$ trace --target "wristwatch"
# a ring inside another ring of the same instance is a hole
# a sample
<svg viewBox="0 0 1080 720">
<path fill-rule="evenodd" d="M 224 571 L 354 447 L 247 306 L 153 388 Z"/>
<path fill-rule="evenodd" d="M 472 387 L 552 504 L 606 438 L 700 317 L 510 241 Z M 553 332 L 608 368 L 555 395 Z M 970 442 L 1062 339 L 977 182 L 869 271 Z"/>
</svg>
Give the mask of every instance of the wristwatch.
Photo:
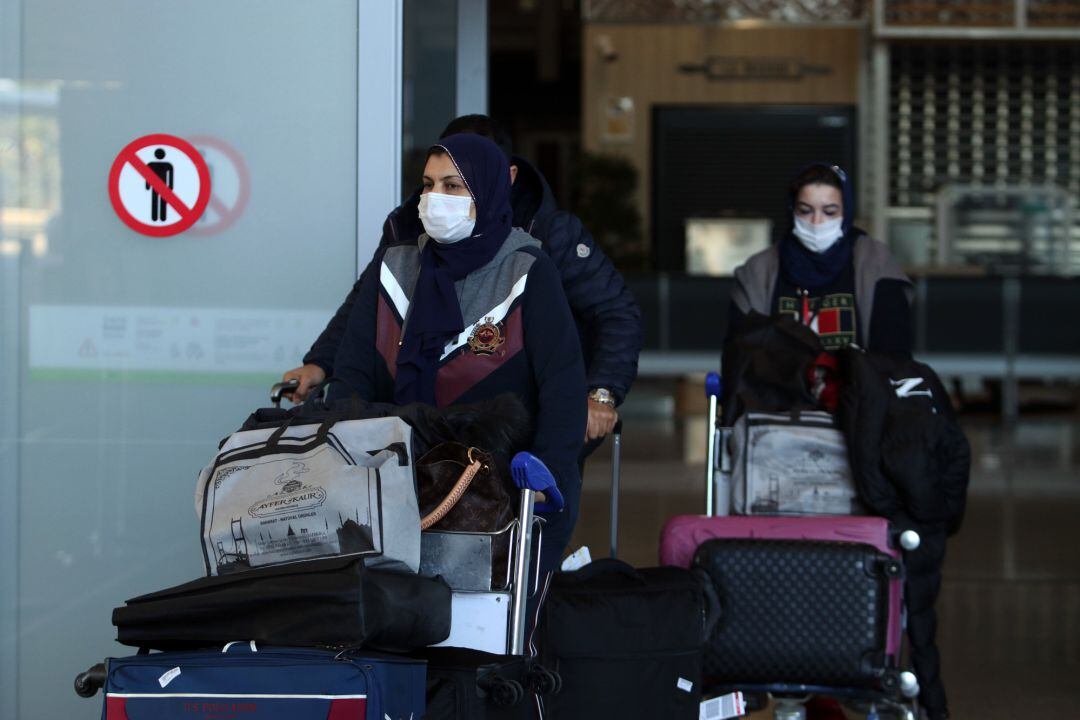
<svg viewBox="0 0 1080 720">
<path fill-rule="evenodd" d="M 614 407 L 616 404 L 615 398 L 611 391 L 605 388 L 595 388 L 588 393 L 588 398 L 594 401 Z"/>
</svg>

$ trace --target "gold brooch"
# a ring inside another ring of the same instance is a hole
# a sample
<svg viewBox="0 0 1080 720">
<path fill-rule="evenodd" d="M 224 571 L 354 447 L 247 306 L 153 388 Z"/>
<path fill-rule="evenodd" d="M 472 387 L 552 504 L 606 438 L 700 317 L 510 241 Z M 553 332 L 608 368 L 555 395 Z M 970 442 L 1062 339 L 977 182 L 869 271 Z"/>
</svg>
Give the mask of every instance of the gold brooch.
<svg viewBox="0 0 1080 720">
<path fill-rule="evenodd" d="M 492 322 L 493 317 L 485 317 L 484 322 L 476 325 L 467 341 L 470 348 L 476 355 L 491 355 L 502 345 L 505 340 L 498 326 Z"/>
</svg>

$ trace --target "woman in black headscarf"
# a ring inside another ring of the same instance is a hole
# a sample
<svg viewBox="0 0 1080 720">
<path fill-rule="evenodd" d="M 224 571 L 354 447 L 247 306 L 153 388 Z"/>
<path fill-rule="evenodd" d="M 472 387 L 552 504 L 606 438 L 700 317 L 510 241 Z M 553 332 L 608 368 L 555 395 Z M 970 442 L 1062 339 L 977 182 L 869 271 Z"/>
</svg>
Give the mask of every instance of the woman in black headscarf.
<svg viewBox="0 0 1080 720">
<path fill-rule="evenodd" d="M 428 150 L 418 213 L 425 229 L 417 242 L 390 246 L 378 252 L 371 266 L 378 269 L 378 282 L 366 282 L 349 317 L 348 326 L 334 363 L 334 376 L 365 400 L 399 403 L 421 402 L 440 407 L 483 400 L 508 392 L 518 395 L 533 414 L 536 429 L 530 450 L 550 467 L 566 503 L 565 511 L 547 517 L 540 568 L 544 571 L 556 568 L 576 522 L 581 482 L 577 464 L 586 422 L 585 379 L 580 344 L 557 271 L 534 238 L 511 225 L 510 170 L 505 154 L 489 139 L 472 133 L 449 136 Z"/>
<path fill-rule="evenodd" d="M 789 188 L 788 201 L 792 225 L 779 243 L 751 257 L 735 271 L 727 338 L 737 336 L 751 311 L 769 316 L 785 314 L 814 329 L 827 351 L 855 344 L 873 351 L 910 354 L 913 345 L 910 306 L 914 288 L 884 243 L 874 239 L 854 225 L 854 192 L 848 177 L 839 166 L 816 162 L 798 174 Z"/>
<path fill-rule="evenodd" d="M 835 351 L 853 344 L 890 357 L 877 360 L 884 367 L 903 367 L 907 378 L 915 367 L 901 360 L 912 352 L 911 301 L 914 287 L 884 244 L 853 225 L 854 206 L 852 186 L 841 167 L 818 162 L 800 172 L 789 187 L 790 229 L 778 244 L 756 254 L 735 270 L 727 337 L 734 340 L 745 330 L 764 326 L 750 314 L 787 316 L 817 332 L 824 350 Z M 926 484 L 905 487 L 900 497 L 917 498 L 959 486 L 961 501 L 966 484 L 968 447 L 961 433 L 937 439 L 907 429 L 906 423 L 923 423 L 917 412 L 891 403 L 902 394 L 886 383 L 883 390 L 874 386 L 873 402 L 861 401 L 857 417 L 844 417 L 852 412 L 851 399 L 840 405 L 839 414 L 849 447 L 875 458 L 902 444 L 904 465 L 870 472 L 858 462 L 852 468 L 861 494 L 870 488 L 876 497 L 898 497 L 891 473 L 917 466 L 909 482 Z M 905 590 L 912 661 L 920 682 L 920 703 L 930 719 L 937 720 L 949 717 L 935 636 L 937 620 L 934 605 L 940 585 L 946 533 L 944 523 L 917 522 L 915 513 L 901 502 L 875 499 L 866 504 L 887 516 L 895 527 L 917 529 L 924 540 L 917 550 L 905 554 Z M 793 372 L 797 364 L 758 363 L 751 393 L 757 402 L 777 403 L 785 397 L 804 399 L 806 378 Z M 740 349 L 725 342 L 724 424 L 731 424 L 747 403 L 738 395 L 745 390 L 739 373 L 745 366 L 731 358 Z M 928 410 L 936 415 L 935 403 L 949 401 L 939 389 Z M 866 391 L 852 383 L 842 391 L 846 395 Z M 878 427 L 878 437 L 867 437 L 868 427 Z M 778 345 L 763 354 L 782 352 L 787 346 Z M 887 443 L 883 433 L 894 434 Z"/>
</svg>

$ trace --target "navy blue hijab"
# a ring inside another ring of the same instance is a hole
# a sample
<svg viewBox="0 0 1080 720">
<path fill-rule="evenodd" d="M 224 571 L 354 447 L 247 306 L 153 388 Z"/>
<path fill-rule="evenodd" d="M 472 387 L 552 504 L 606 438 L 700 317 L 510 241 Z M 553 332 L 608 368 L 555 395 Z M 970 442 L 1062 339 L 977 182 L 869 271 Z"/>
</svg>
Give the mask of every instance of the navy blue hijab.
<svg viewBox="0 0 1080 720">
<path fill-rule="evenodd" d="M 854 238 L 863 232 L 853 227 L 854 207 L 853 187 L 846 174 L 839 166 L 826 163 L 814 163 L 802 169 L 796 176 L 796 182 L 811 170 L 824 169 L 840 182 L 843 206 L 842 237 L 831 247 L 822 253 L 816 253 L 806 248 L 793 233 L 793 225 L 779 243 L 780 269 L 787 281 L 799 288 L 814 290 L 826 287 L 836 279 L 852 259 Z M 792 186 L 789 193 L 789 211 L 793 215 L 798 192 L 810 182 Z"/>
<path fill-rule="evenodd" d="M 492 260 L 510 233 L 512 213 L 510 198 L 511 189 L 509 164 L 503 152 L 489 138 L 469 133 L 449 136 L 430 148 L 428 156 L 445 152 L 450 158 L 473 199 L 477 211 L 473 235 L 454 243 L 442 244 L 429 237 L 420 255 L 420 269 L 397 362 L 394 401 L 399 404 L 414 402 L 435 403 L 435 381 L 438 364 L 447 340 L 465 329 L 454 283 Z"/>
</svg>

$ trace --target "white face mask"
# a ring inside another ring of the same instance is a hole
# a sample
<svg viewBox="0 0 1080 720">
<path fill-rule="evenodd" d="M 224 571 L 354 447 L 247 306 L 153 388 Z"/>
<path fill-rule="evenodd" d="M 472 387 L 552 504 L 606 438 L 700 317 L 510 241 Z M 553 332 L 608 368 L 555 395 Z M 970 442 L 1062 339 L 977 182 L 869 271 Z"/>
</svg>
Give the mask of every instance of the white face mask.
<svg viewBox="0 0 1080 720">
<path fill-rule="evenodd" d="M 419 216 L 427 234 L 436 241 L 445 244 L 454 243 L 471 236 L 476 222 L 468 216 L 473 202 L 470 196 L 459 196 L 428 192 L 421 195 L 419 202 Z"/>
<path fill-rule="evenodd" d="M 807 249 L 816 253 L 823 253 L 835 244 L 843 235 L 842 225 L 844 221 L 842 217 L 829 220 L 819 224 L 813 224 L 797 216 L 794 216 L 794 234 Z"/>
</svg>

